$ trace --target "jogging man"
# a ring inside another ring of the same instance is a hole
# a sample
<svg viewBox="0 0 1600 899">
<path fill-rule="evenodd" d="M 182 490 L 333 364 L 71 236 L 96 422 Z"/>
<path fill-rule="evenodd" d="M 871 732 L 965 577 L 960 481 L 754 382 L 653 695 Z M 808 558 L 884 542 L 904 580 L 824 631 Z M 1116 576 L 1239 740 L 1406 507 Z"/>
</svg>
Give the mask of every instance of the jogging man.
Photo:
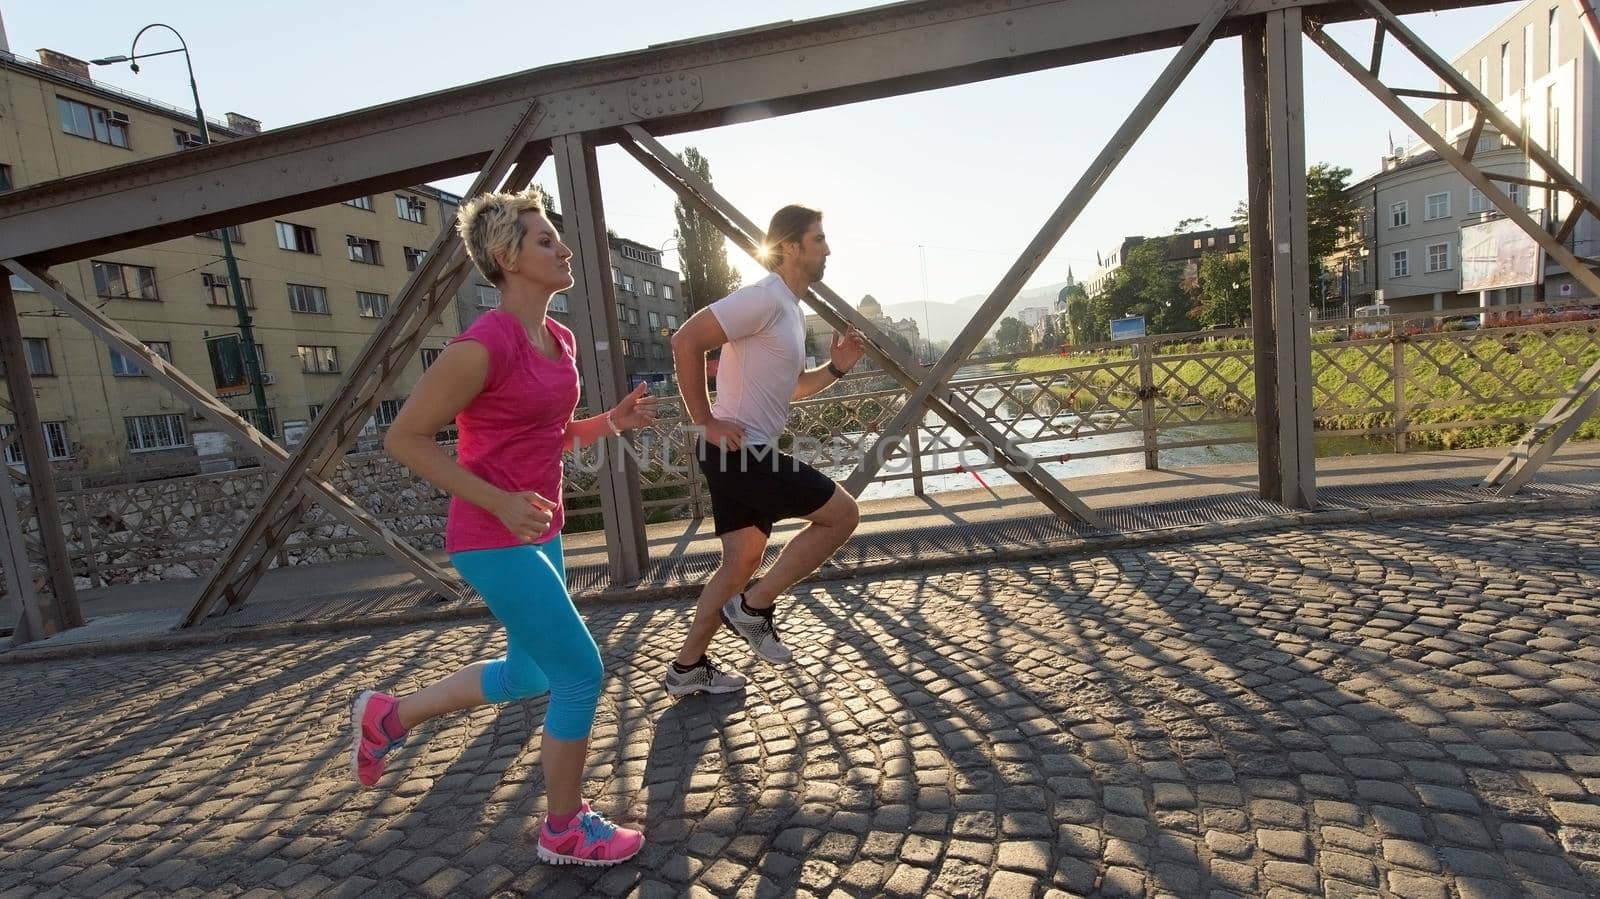
<svg viewBox="0 0 1600 899">
<path fill-rule="evenodd" d="M 819 368 L 805 370 L 805 317 L 800 300 L 823 275 L 829 250 L 818 210 L 792 204 L 775 213 L 768 230 L 765 262 L 772 274 L 696 312 L 672 338 L 674 360 L 688 418 L 703 433 L 697 457 L 710 489 L 715 530 L 722 543 L 722 563 L 701 592 L 694 620 L 676 661 L 669 666 L 663 682 L 669 694 L 733 692 L 746 686 L 744 676 L 719 670 L 705 654 L 721 620 L 748 643 L 755 654 L 770 662 L 786 662 L 793 656 L 778 635 L 774 613 L 775 600 L 829 558 L 853 533 L 860 517 L 856 502 L 841 486 L 808 465 L 776 450 L 793 402 L 817 394 L 848 373 L 864 354 L 864 339 L 853 329 L 832 341 L 829 363 Z M 788 543 L 764 577 L 747 587 L 762 560 L 775 521 L 800 517 L 811 523 Z M 706 390 L 706 353 L 721 346 L 715 405 Z"/>
</svg>

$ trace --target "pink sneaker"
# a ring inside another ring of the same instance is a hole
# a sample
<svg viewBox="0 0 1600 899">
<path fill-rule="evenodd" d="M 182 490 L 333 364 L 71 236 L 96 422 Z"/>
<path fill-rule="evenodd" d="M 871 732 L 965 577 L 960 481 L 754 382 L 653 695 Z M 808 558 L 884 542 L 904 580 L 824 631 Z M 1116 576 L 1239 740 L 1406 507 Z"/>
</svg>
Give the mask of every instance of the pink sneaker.
<svg viewBox="0 0 1600 899">
<path fill-rule="evenodd" d="M 351 720 L 352 742 L 352 773 L 363 787 L 372 788 L 384 772 L 386 754 L 402 742 L 406 732 L 391 733 L 392 727 L 386 727 L 384 721 L 398 704 L 398 700 L 387 694 L 369 690 L 361 693 L 353 703 Z"/>
<path fill-rule="evenodd" d="M 548 818 L 541 824 L 537 852 L 541 860 L 554 864 L 576 864 L 588 866 L 608 866 L 628 860 L 639 852 L 644 842 L 643 834 L 636 830 L 619 827 L 592 810 L 585 799 L 575 819 L 562 831 L 556 833 L 550 829 Z"/>
</svg>

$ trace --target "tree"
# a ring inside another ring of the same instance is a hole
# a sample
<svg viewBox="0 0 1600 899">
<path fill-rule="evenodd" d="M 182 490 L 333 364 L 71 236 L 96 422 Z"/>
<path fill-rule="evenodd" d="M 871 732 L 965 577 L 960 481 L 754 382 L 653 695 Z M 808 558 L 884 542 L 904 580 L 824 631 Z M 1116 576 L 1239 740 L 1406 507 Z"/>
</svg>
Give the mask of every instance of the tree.
<svg viewBox="0 0 1600 899">
<path fill-rule="evenodd" d="M 1073 345 L 1084 345 L 1095 342 L 1098 338 L 1091 304 L 1085 288 L 1080 284 L 1073 284 L 1065 293 L 1067 313 L 1066 320 L 1066 340 Z"/>
<path fill-rule="evenodd" d="M 1322 283 L 1324 273 L 1323 260 L 1337 250 L 1345 234 L 1357 228 L 1360 207 L 1349 193 L 1348 180 L 1351 175 L 1351 169 L 1320 163 L 1309 168 L 1307 175 L 1307 213 L 1310 284 L 1315 288 Z M 1317 299 L 1319 306 L 1323 300 L 1319 292 Z"/>
<path fill-rule="evenodd" d="M 710 220 L 679 200 L 674 207 L 677 224 L 676 235 L 686 298 L 690 314 L 730 293 L 740 285 L 740 276 L 727 260 L 725 237 Z M 686 167 L 708 183 L 712 181 L 708 162 L 695 147 L 687 147 L 679 157 Z"/>
<path fill-rule="evenodd" d="M 1349 195 L 1348 180 L 1352 173 L 1350 169 L 1318 162 L 1307 170 L 1307 223 L 1310 284 L 1314 287 L 1322 283 L 1324 271 L 1322 260 L 1338 248 L 1345 233 L 1355 229 L 1360 212 L 1357 202 Z M 1208 298 L 1202 301 L 1202 308 L 1209 304 L 1220 304 L 1221 310 L 1237 306 L 1237 298 L 1222 297 L 1219 292 L 1221 285 L 1237 283 L 1245 299 L 1243 308 L 1248 316 L 1250 287 L 1248 259 L 1248 246 L 1246 242 L 1239 259 L 1227 262 L 1230 272 L 1238 273 L 1240 277 L 1223 280 L 1217 268 L 1218 276 L 1207 289 L 1204 269 L 1201 274 L 1202 289 Z M 1233 222 L 1246 230 L 1245 238 L 1248 242 L 1248 206 L 1241 200 L 1233 214 Z M 1196 318 L 1200 320 L 1200 310 L 1196 310 Z"/>
<path fill-rule="evenodd" d="M 1041 337 L 1038 346 L 1034 349 L 1054 351 L 1058 348 L 1061 338 L 1056 329 L 1055 316 L 1051 314 L 1046 316 L 1043 322 Z"/>
<path fill-rule="evenodd" d="M 1013 353 L 1024 352 L 1031 349 L 1032 340 L 1028 329 L 1021 321 L 1014 317 L 1005 317 L 1000 323 L 995 334 L 995 339 L 1002 353 Z"/>
<path fill-rule="evenodd" d="M 1192 317 L 1203 326 L 1235 327 L 1243 323 L 1251 314 L 1251 298 L 1248 253 L 1207 253 L 1201 258 L 1196 286 L 1192 294 L 1196 302 Z"/>
<path fill-rule="evenodd" d="M 1144 316 L 1149 334 L 1171 333 L 1192 330 L 1193 325 L 1190 316 L 1193 301 L 1180 284 L 1182 270 L 1178 263 L 1167 260 L 1169 240 L 1156 237 L 1140 243 L 1130 249 L 1119 268 L 1113 272 L 1102 295 L 1103 313 L 1107 319 L 1118 318 L 1131 314 Z"/>
</svg>

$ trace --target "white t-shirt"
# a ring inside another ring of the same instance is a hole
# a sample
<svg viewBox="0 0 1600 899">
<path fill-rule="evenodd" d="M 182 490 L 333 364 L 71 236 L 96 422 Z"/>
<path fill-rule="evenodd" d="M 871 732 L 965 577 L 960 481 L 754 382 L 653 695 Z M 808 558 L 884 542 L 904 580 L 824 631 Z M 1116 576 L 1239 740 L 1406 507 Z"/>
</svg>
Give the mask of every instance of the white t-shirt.
<svg viewBox="0 0 1600 899">
<path fill-rule="evenodd" d="M 799 300 L 775 272 L 756 283 L 741 288 L 708 306 L 730 340 L 722 349 L 716 381 L 716 397 L 711 409 L 714 417 L 740 425 L 745 430 L 745 444 L 774 444 L 787 425 L 791 399 L 805 365 L 805 323 Z"/>
</svg>

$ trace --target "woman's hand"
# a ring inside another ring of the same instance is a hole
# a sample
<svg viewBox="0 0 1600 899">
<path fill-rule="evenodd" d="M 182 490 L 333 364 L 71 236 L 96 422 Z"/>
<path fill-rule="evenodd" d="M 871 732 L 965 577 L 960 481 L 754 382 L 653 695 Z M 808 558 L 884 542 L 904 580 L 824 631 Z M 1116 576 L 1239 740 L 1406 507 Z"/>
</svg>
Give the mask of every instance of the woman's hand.
<svg viewBox="0 0 1600 899">
<path fill-rule="evenodd" d="M 621 431 L 649 426 L 655 421 L 659 399 L 650 395 L 648 383 L 641 383 L 629 394 L 622 399 L 609 413 L 614 426 Z"/>
<path fill-rule="evenodd" d="M 535 492 L 503 493 L 490 511 L 518 538 L 530 542 L 543 535 L 551 524 L 556 504 Z"/>
</svg>

